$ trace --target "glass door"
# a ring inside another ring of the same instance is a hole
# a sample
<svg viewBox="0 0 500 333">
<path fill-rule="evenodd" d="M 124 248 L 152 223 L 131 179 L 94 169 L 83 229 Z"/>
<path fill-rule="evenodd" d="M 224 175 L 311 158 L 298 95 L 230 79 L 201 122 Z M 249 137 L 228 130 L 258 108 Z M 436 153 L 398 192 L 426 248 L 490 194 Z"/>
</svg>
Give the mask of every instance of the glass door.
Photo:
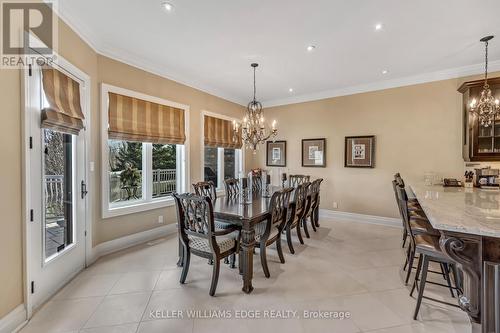
<svg viewBox="0 0 500 333">
<path fill-rule="evenodd" d="M 85 267 L 86 207 L 86 195 L 81 191 L 86 189 L 85 131 L 81 130 L 78 135 L 67 134 L 53 129 L 41 128 L 41 110 L 48 106 L 43 89 L 41 67 L 34 65 L 31 72 L 26 78 L 26 120 L 29 124 L 31 149 L 27 150 L 27 159 L 29 166 L 29 180 L 26 185 L 30 195 L 28 208 L 31 216 L 27 222 L 27 232 L 28 242 L 27 246 L 28 280 L 28 313 L 40 306 L 52 296 L 80 271 Z M 82 99 L 82 109 L 86 101 Z M 85 96 L 82 90 L 79 95 Z"/>
<path fill-rule="evenodd" d="M 42 202 L 44 250 L 44 258 L 45 262 L 50 261 L 69 248 L 74 244 L 74 216 L 73 165 L 74 141 L 72 135 L 66 134 L 48 129 L 43 129 L 43 155 L 42 153 L 43 165 L 42 191 L 43 198 Z"/>
</svg>

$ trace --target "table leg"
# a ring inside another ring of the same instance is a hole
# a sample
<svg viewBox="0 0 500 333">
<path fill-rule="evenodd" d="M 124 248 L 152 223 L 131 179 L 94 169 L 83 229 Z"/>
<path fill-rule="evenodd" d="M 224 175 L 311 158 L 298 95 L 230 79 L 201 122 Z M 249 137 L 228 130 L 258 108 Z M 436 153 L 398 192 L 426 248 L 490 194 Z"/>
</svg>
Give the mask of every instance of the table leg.
<svg viewBox="0 0 500 333">
<path fill-rule="evenodd" d="M 458 300 L 459 305 L 470 317 L 475 323 L 481 323 L 481 272 L 482 252 L 481 239 L 476 237 L 448 232 L 441 232 L 440 247 L 450 258 L 457 262 L 464 272 L 463 291 L 463 295 L 460 295 Z"/>
<path fill-rule="evenodd" d="M 243 280 L 243 286 L 242 290 L 247 294 L 252 292 L 253 288 L 252 284 L 253 272 L 253 259 L 255 244 L 255 230 L 253 226 L 248 226 L 244 225 L 241 234 L 241 242 L 242 240 L 241 248 L 242 252 L 241 257 L 241 263 L 243 272 L 242 276 Z"/>
</svg>

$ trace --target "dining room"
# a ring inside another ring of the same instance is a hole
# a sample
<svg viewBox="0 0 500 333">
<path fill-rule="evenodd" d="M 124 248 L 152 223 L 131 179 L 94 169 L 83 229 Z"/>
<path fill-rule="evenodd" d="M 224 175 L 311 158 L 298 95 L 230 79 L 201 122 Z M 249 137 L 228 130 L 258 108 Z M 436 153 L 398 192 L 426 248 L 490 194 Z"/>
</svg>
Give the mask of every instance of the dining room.
<svg viewBox="0 0 500 333">
<path fill-rule="evenodd" d="M 132 1 L 15 0 L 2 2 L 0 85 L 5 116 L 0 124 L 2 160 L 2 231 L 0 238 L 0 333 L 35 333 L 253 332 L 258 331 L 407 333 L 411 332 L 500 333 L 500 133 L 500 48 L 499 1 L 493 0 L 392 1 L 228 1 L 162 0 Z"/>
</svg>

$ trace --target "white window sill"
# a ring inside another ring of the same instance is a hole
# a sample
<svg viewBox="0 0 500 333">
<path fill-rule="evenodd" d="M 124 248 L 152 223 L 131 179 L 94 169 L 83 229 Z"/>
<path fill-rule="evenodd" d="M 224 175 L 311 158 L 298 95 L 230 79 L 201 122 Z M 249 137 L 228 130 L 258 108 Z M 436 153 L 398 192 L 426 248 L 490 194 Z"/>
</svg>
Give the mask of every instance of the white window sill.
<svg viewBox="0 0 500 333">
<path fill-rule="evenodd" d="M 175 204 L 174 198 L 170 196 L 163 199 L 158 199 L 151 201 L 147 202 L 143 202 L 132 203 L 129 205 L 118 207 L 111 207 L 107 209 L 103 208 L 102 217 L 103 219 L 120 216 L 132 214 L 151 210 L 174 206 Z"/>
</svg>

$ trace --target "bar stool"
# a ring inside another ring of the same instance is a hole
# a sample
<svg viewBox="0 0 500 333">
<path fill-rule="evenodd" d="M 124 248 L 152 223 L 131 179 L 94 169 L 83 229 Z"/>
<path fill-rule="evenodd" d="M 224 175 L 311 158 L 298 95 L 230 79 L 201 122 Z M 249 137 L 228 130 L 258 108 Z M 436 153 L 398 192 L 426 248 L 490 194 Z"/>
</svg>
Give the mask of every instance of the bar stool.
<svg viewBox="0 0 500 333">
<path fill-rule="evenodd" d="M 402 208 L 403 219 L 409 232 L 410 241 L 410 245 L 412 255 L 409 262 L 408 271 L 406 279 L 406 283 L 408 282 L 409 274 L 411 270 L 415 256 L 419 255 L 417 270 L 410 295 L 413 296 L 414 289 L 418 288 L 417 302 L 414 314 L 414 319 L 416 320 L 421 304 L 423 298 L 449 305 L 457 307 L 457 305 L 432 298 L 423 295 L 426 283 L 429 283 L 449 288 L 452 297 L 454 297 L 454 289 L 458 294 L 460 290 L 457 286 L 453 286 L 450 277 L 450 271 L 452 272 L 455 284 L 457 280 L 455 262 L 443 253 L 439 245 L 439 236 L 432 234 L 423 233 L 419 234 L 414 233 L 410 223 L 410 216 L 408 208 L 408 198 L 405 190 L 402 186 L 397 186 L 398 199 Z M 435 282 L 427 281 L 427 273 L 430 272 L 441 274 L 440 273 L 428 270 L 430 261 L 440 263 L 442 271 L 441 273 L 446 278 L 447 285 Z M 420 286 L 416 286 L 420 280 Z"/>
</svg>

